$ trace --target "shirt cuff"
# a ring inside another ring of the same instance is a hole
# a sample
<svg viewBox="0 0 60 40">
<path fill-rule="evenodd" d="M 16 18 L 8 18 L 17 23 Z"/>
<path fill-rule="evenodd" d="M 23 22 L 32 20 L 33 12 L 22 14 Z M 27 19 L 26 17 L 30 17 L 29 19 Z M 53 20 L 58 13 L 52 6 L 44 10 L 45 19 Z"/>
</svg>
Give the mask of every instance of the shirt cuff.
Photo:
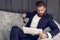
<svg viewBox="0 0 60 40">
<path fill-rule="evenodd" d="M 52 35 L 48 32 L 47 31 L 48 38 L 52 38 Z"/>
</svg>

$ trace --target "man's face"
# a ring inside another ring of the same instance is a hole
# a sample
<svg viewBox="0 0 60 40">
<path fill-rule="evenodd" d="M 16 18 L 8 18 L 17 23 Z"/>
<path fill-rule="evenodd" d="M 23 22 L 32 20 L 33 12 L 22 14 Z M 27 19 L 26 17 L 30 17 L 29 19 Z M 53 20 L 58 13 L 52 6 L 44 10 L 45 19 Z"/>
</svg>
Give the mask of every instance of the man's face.
<svg viewBox="0 0 60 40">
<path fill-rule="evenodd" d="M 44 12 L 45 14 L 46 8 L 47 7 L 42 6 L 41 7 L 37 7 L 38 16 L 41 16 L 39 17 L 43 16 Z"/>
</svg>

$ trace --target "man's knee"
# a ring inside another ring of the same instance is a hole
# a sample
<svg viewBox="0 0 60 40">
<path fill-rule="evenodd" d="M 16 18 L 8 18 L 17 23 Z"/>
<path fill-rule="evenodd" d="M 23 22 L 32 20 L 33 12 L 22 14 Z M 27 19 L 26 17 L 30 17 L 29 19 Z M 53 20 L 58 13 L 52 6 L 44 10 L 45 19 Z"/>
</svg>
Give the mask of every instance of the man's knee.
<svg viewBox="0 0 60 40">
<path fill-rule="evenodd" d="M 12 26 L 12 29 L 19 29 L 19 27 L 17 26 Z"/>
<path fill-rule="evenodd" d="M 12 31 L 18 31 L 20 28 L 17 26 L 13 26 L 11 30 Z"/>
<path fill-rule="evenodd" d="M 12 29 L 15 30 L 19 29 L 19 27 L 17 26 L 13 26 Z"/>
<path fill-rule="evenodd" d="M 11 31 L 18 32 L 23 31 L 17 26 L 13 26 L 11 30 Z"/>
</svg>

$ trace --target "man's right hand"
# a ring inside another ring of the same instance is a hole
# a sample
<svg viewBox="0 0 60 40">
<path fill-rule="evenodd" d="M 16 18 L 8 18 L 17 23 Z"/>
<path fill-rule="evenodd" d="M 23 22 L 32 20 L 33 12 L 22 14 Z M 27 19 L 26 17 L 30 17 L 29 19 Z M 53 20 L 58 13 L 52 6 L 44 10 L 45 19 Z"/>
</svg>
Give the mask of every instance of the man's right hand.
<svg viewBox="0 0 60 40">
<path fill-rule="evenodd" d="M 48 35 L 46 33 L 42 32 L 43 33 L 38 33 L 38 34 L 41 39 L 48 38 Z"/>
<path fill-rule="evenodd" d="M 26 18 L 26 13 L 22 13 L 21 16 L 24 18 Z"/>
</svg>

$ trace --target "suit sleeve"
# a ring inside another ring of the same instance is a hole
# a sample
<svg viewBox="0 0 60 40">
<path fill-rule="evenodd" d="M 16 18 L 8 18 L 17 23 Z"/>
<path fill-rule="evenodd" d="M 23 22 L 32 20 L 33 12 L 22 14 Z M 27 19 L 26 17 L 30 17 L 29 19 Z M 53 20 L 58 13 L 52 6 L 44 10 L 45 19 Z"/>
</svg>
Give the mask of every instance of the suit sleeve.
<svg viewBox="0 0 60 40">
<path fill-rule="evenodd" d="M 32 12 L 26 12 L 26 18 L 30 18 L 32 14 L 30 13 Z"/>
<path fill-rule="evenodd" d="M 57 25 L 55 23 L 53 19 L 53 18 L 52 16 L 49 20 L 48 25 L 51 29 L 50 33 L 52 36 L 52 37 L 56 35 L 58 32 L 59 34 L 59 29 Z"/>
<path fill-rule="evenodd" d="M 26 18 L 31 18 L 38 12 L 35 10 L 31 12 L 26 12 Z"/>
</svg>

